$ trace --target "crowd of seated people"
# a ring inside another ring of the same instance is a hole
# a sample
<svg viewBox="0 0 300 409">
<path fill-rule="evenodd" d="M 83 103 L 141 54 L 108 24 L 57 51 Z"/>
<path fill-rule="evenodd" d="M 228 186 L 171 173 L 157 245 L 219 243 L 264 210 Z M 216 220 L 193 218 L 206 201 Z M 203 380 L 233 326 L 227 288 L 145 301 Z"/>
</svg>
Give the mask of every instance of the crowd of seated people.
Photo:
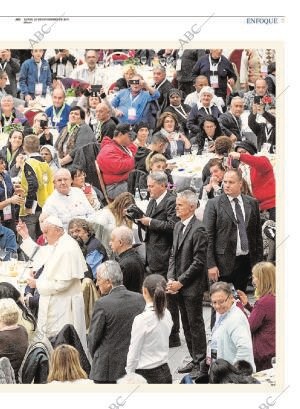
<svg viewBox="0 0 300 409">
<path fill-rule="evenodd" d="M 273 367 L 270 359 L 275 356 L 275 257 L 263 248 L 263 234 L 275 243 L 276 222 L 275 175 L 271 158 L 276 152 L 276 59 L 266 59 L 264 50 L 226 50 L 175 50 L 51 50 L 33 49 L 26 56 L 19 50 L 2 50 L 0 54 L 0 250 L 2 259 L 13 263 L 14 253 L 30 270 L 26 276 L 26 290 L 0 278 L 0 356 L 9 358 L 17 382 L 23 382 L 28 374 L 38 383 L 130 383 L 132 379 L 139 383 L 172 383 L 168 354 L 169 348 L 180 346 L 180 317 L 191 360 L 188 364 L 178 363 L 178 373 L 188 373 L 195 383 L 255 383 L 250 374 Z M 176 189 L 175 159 L 184 155 L 202 169 L 200 195 L 194 188 Z M 211 339 L 205 337 L 202 306 L 203 294 L 209 290 L 212 308 Z M 256 303 L 250 306 L 246 292 L 251 283 L 255 290 Z M 121 64 L 122 77 L 117 79 L 109 61 Z M 196 218 L 200 198 L 203 206 L 201 221 Z M 234 299 L 231 284 L 235 286 L 239 300 Z M 211 355 L 207 356 L 205 350 L 210 342 Z M 251 369 L 243 373 L 243 361 Z M 197 146 L 196 155 L 191 155 L 193 145 Z M 261 67 L 268 65 L 268 77 Z M 267 220 L 268 230 L 261 228 Z"/>
</svg>

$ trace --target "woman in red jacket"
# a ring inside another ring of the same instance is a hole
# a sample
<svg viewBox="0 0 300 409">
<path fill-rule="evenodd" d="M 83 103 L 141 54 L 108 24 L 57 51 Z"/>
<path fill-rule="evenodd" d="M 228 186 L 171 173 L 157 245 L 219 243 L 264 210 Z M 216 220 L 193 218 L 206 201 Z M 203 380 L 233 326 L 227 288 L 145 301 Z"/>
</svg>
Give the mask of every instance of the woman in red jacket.
<svg viewBox="0 0 300 409">
<path fill-rule="evenodd" d="M 253 197 L 258 200 L 260 211 L 269 211 L 269 219 L 276 221 L 276 203 L 275 182 L 275 178 L 272 164 L 266 156 L 253 156 L 258 152 L 256 148 L 250 141 L 246 140 L 237 142 L 235 148 L 235 152 L 230 152 L 229 154 L 232 158 L 241 161 L 240 168 L 243 174 L 243 177 L 247 182 L 251 190 Z"/>
<path fill-rule="evenodd" d="M 245 308 L 250 311 L 249 322 L 252 336 L 254 359 L 257 372 L 267 369 L 272 368 L 271 360 L 276 354 L 275 337 L 276 339 L 276 312 L 275 314 L 276 303 L 275 266 L 269 262 L 260 262 L 255 265 L 252 270 L 252 281 L 256 289 L 255 293 L 257 300 L 253 307 L 249 304 L 247 296 L 243 291 L 237 290 L 239 296 Z"/>
</svg>

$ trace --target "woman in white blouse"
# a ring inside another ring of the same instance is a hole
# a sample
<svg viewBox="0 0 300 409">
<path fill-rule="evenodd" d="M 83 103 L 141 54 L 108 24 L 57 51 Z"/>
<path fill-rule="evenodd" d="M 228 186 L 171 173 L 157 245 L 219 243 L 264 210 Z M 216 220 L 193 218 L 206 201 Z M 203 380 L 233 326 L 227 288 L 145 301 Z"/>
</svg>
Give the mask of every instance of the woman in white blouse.
<svg viewBox="0 0 300 409">
<path fill-rule="evenodd" d="M 163 384 L 172 383 L 172 376 L 168 365 L 169 337 L 173 323 L 170 313 L 166 308 L 167 304 L 165 291 L 166 289 L 166 281 L 163 276 L 156 274 L 152 274 L 147 277 L 143 284 L 143 294 L 146 304 L 144 312 L 136 316 L 133 322 L 131 337 L 131 341 L 127 358 L 127 363 L 126 370 L 127 374 L 134 373 L 140 374 L 146 379 L 148 383 Z"/>
</svg>

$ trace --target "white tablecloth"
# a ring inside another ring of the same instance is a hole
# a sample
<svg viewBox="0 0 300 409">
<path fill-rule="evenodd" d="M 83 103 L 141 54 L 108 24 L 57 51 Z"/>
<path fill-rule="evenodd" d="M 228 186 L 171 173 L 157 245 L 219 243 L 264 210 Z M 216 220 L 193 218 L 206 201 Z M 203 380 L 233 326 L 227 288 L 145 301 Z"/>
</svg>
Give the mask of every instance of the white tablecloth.
<svg viewBox="0 0 300 409">
<path fill-rule="evenodd" d="M 179 157 L 173 158 L 177 166 L 172 172 L 173 181 L 176 186 L 176 190 L 179 191 L 190 187 L 193 177 L 198 187 L 202 188 L 202 171 L 206 163 L 215 155 L 208 153 L 210 154 L 198 155 L 184 155 Z"/>
</svg>

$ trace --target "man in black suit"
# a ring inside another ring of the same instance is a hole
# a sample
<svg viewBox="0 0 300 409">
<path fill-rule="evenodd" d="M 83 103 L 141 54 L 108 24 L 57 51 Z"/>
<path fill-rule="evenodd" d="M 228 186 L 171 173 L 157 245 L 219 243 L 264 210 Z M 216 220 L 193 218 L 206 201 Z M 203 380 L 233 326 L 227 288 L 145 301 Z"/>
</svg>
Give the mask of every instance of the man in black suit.
<svg viewBox="0 0 300 409">
<path fill-rule="evenodd" d="M 201 222 L 195 216 L 195 212 L 198 200 L 196 194 L 188 189 L 178 194 L 176 201 L 176 213 L 181 221 L 176 224 L 174 230 L 174 238 L 167 277 L 168 279 L 167 289 L 170 294 L 177 294 L 183 329 L 189 352 L 192 358 L 192 362 L 183 367 L 178 369 L 179 373 L 190 372 L 193 378 L 198 376 L 200 368 L 200 362 L 204 360 L 206 356 L 206 339 L 205 326 L 202 311 L 202 304 L 203 294 L 207 287 L 207 267 L 206 263 L 207 251 L 207 234 Z"/>
<path fill-rule="evenodd" d="M 208 250 L 207 254 L 208 274 L 209 280 L 215 282 L 219 280 L 231 283 L 238 289 L 244 291 L 246 290 L 248 280 L 251 274 L 251 267 L 255 264 L 263 259 L 263 248 L 261 224 L 258 202 L 252 197 L 241 194 L 242 184 L 242 175 L 239 170 L 233 169 L 225 173 L 223 181 L 223 194 L 208 201 L 204 213 L 204 222 L 208 235 Z"/>
<path fill-rule="evenodd" d="M 243 136 L 242 131 L 242 122 L 240 117 L 244 110 L 244 102 L 242 98 L 237 96 L 237 97 L 232 98 L 229 111 L 226 112 L 219 116 L 218 120 L 220 124 L 223 134 L 229 137 L 234 143 L 236 140 L 241 141 Z"/>
<path fill-rule="evenodd" d="M 146 248 L 146 263 L 148 274 L 159 274 L 167 278 L 167 274 L 170 255 L 173 242 L 173 232 L 175 224 L 178 220 L 175 209 L 176 196 L 167 190 L 168 181 L 167 176 L 164 172 L 154 172 L 149 175 L 147 179 L 147 184 L 150 195 L 150 199 L 146 212 L 146 216 L 139 220 L 146 228 L 145 240 Z M 179 323 L 179 312 L 175 297 L 168 297 L 168 309 L 170 310 L 174 324 L 171 333 L 169 343 L 170 347 L 176 347 L 181 345 L 179 335 L 180 324 Z"/>
<path fill-rule="evenodd" d="M 125 375 L 125 369 L 131 336 L 131 329 L 134 318 L 144 310 L 145 302 L 142 295 L 134 292 L 128 291 L 123 284 L 123 276 L 119 264 L 115 261 L 106 261 L 99 266 L 97 270 L 97 283 L 103 296 L 95 302 L 88 338 L 88 347 L 93 360 L 90 375 L 90 379 L 94 379 L 94 383 L 116 383 L 116 380 Z"/>
</svg>

